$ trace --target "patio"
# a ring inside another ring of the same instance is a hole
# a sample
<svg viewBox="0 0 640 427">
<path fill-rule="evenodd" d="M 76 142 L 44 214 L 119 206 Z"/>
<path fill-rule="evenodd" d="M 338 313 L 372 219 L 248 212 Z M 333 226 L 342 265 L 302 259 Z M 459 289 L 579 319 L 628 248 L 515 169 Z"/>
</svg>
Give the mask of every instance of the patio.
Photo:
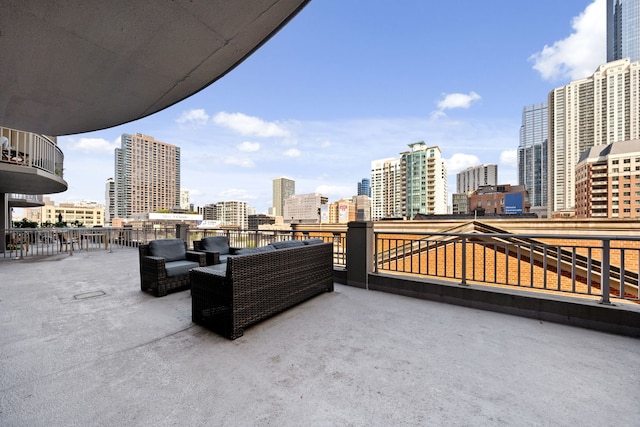
<svg viewBox="0 0 640 427">
<path fill-rule="evenodd" d="M 0 262 L 0 426 L 100 425 L 276 425 L 280 426 L 317 425 L 547 425 L 618 426 L 637 425 L 640 409 L 634 399 L 640 392 L 640 340 L 531 319 L 337 285 L 335 292 L 324 294 L 246 330 L 244 336 L 232 342 L 192 323 L 189 290 L 159 298 L 140 292 L 137 250 L 128 248 L 116 251 L 83 252 Z"/>
</svg>

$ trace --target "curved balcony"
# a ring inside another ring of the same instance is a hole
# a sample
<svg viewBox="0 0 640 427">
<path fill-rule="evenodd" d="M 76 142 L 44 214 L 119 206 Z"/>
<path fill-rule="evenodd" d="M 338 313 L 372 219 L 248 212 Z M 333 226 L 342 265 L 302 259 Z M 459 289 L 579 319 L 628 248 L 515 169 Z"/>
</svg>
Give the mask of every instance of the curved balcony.
<svg viewBox="0 0 640 427">
<path fill-rule="evenodd" d="M 64 192 L 68 186 L 63 177 L 64 156 L 54 138 L 29 132 L 0 127 L 0 137 L 6 144 L 1 148 L 0 167 L 0 193 L 45 194 Z"/>
</svg>

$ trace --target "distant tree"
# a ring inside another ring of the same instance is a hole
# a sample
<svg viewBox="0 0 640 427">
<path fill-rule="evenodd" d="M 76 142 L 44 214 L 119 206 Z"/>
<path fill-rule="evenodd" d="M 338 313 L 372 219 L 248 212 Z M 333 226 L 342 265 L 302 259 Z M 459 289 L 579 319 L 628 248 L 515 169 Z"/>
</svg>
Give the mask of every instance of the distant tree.
<svg viewBox="0 0 640 427">
<path fill-rule="evenodd" d="M 78 220 L 75 220 L 69 224 L 73 227 L 75 227 L 80 228 L 84 226 L 84 224 Z"/>
<path fill-rule="evenodd" d="M 67 227 L 67 223 L 62 221 L 59 221 L 54 224 L 55 229 L 56 228 L 63 228 Z"/>
<path fill-rule="evenodd" d="M 20 221 L 17 221 L 13 222 L 14 227 L 17 228 L 38 228 L 38 223 L 34 221 L 29 221 L 28 219 L 24 218 Z"/>
<path fill-rule="evenodd" d="M 43 228 L 50 228 L 54 227 L 54 224 L 47 220 L 46 222 L 41 223 L 41 225 L 39 225 Z"/>
</svg>

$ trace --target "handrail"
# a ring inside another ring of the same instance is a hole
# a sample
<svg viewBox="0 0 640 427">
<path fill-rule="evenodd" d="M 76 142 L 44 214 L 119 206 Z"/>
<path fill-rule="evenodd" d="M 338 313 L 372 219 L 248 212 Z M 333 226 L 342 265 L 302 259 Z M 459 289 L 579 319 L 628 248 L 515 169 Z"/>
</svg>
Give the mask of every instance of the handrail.
<svg viewBox="0 0 640 427">
<path fill-rule="evenodd" d="M 0 162 L 26 167 L 34 167 L 63 178 L 64 160 L 64 156 L 62 151 L 53 139 L 47 136 L 25 131 L 17 130 L 4 127 L 0 127 L 0 136 L 8 138 L 9 146 L 1 151 L 0 156 Z"/>
</svg>

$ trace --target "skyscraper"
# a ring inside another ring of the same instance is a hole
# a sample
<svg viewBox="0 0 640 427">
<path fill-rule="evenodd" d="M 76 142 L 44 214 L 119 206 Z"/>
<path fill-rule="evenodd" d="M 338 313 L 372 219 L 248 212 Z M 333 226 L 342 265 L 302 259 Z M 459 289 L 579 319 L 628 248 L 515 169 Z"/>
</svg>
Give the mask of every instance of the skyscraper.
<svg viewBox="0 0 640 427">
<path fill-rule="evenodd" d="M 357 185 L 357 196 L 364 195 L 371 197 L 371 193 L 370 180 L 366 178 L 363 178 Z"/>
<path fill-rule="evenodd" d="M 548 104 L 544 102 L 524 107 L 522 113 L 522 124 L 520 130 L 520 141 L 518 149 L 518 185 L 524 185 L 528 192 L 532 211 L 536 208 L 545 208 L 547 204 L 548 184 Z"/>
<path fill-rule="evenodd" d="M 549 116 L 549 153 L 548 214 L 563 212 L 570 214 L 575 208 L 575 170 L 581 154 L 593 146 L 640 138 L 640 62 L 632 62 L 626 58 L 601 65 L 592 76 L 571 82 L 550 92 L 548 100 Z"/>
<path fill-rule="evenodd" d="M 495 164 L 485 164 L 483 165 L 470 167 L 460 172 L 456 176 L 456 182 L 457 184 L 456 193 L 461 194 L 465 194 L 471 191 L 477 190 L 480 186 L 493 185 L 497 185 L 498 177 L 498 166 Z"/>
<path fill-rule="evenodd" d="M 105 224 L 111 224 L 111 220 L 115 214 L 115 182 L 113 178 L 108 178 L 105 184 L 105 211 L 104 220 Z"/>
<path fill-rule="evenodd" d="M 295 181 L 284 177 L 273 179 L 273 206 L 275 210 L 275 216 L 283 216 L 284 210 L 284 200 L 294 195 L 295 195 Z"/>
<path fill-rule="evenodd" d="M 114 217 L 127 218 L 136 213 L 145 213 L 177 207 L 180 203 L 180 148 L 176 146 L 155 140 L 153 137 L 137 133 L 133 135 L 125 134 L 121 135 L 121 148 L 115 148 L 115 213 Z"/>
<path fill-rule="evenodd" d="M 607 61 L 609 62 L 629 57 L 632 62 L 640 61 L 640 0 L 607 0 Z"/>
<path fill-rule="evenodd" d="M 447 202 L 447 183 L 445 162 L 441 157 L 440 149 L 436 146 L 428 147 L 423 141 L 409 144 L 410 151 L 403 152 L 400 159 L 401 165 L 402 189 L 402 203 L 401 207 L 403 216 L 409 219 L 413 218 L 416 214 L 424 214 L 428 215 L 439 214 L 446 214 L 448 209 Z"/>
<path fill-rule="evenodd" d="M 393 218 L 402 216 L 400 208 L 401 202 L 401 187 L 400 160 L 396 158 L 379 159 L 371 162 L 371 176 L 372 220 L 377 220 L 385 218 Z"/>
</svg>

